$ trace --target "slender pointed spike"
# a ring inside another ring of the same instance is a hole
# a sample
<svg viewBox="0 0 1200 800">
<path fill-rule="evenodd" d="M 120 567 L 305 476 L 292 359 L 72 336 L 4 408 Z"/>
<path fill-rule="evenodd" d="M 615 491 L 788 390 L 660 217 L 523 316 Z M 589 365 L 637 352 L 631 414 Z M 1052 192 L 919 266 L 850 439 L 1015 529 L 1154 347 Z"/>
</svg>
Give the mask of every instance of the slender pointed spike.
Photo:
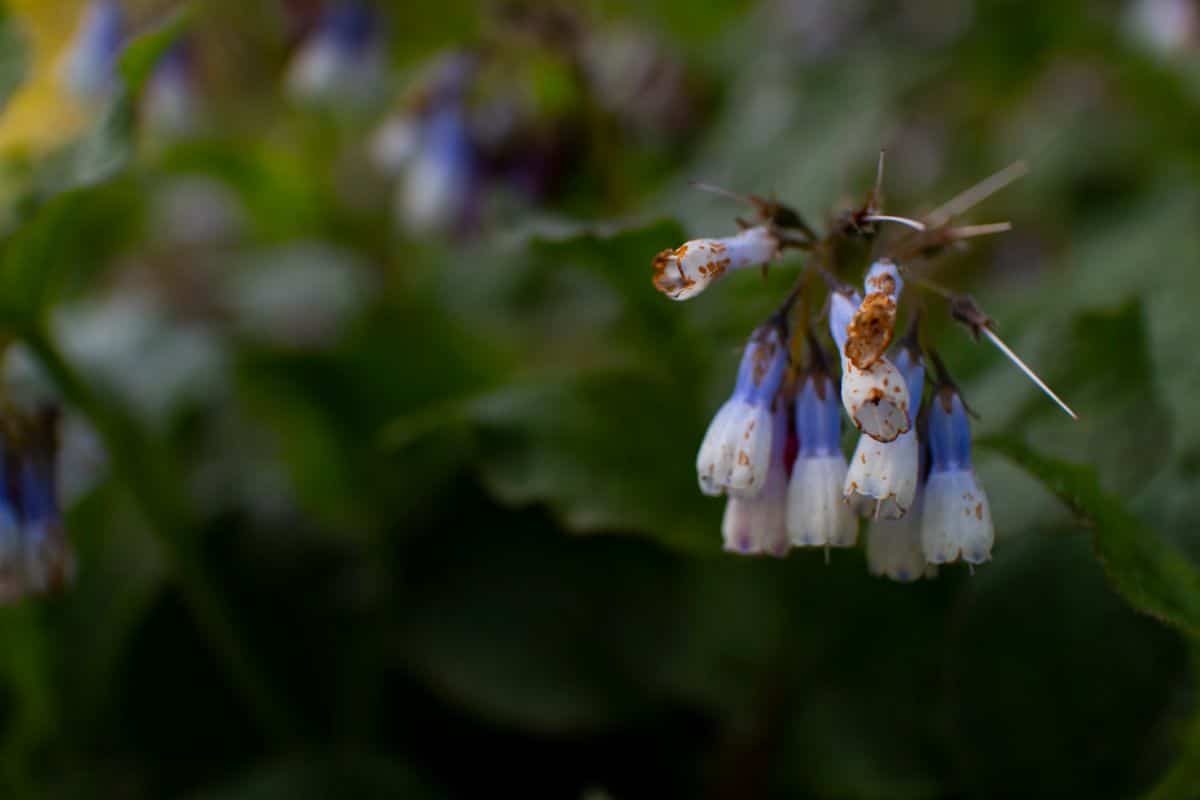
<svg viewBox="0 0 1200 800">
<path fill-rule="evenodd" d="M 885 163 L 886 149 L 881 148 L 879 154 L 877 166 L 877 172 L 874 193 L 874 200 L 877 205 L 880 203 L 882 196 L 882 191 Z"/>
<path fill-rule="evenodd" d="M 1074 420 L 1079 420 L 1078 415 L 1029 367 L 989 328 L 980 326 L 980 331 L 1036 385 L 1066 413 Z"/>
<path fill-rule="evenodd" d="M 748 197 L 737 193 L 723 187 L 700 181 L 691 180 L 687 183 L 692 187 L 698 190 L 715 194 L 752 206 L 754 205 L 753 201 Z"/>
<path fill-rule="evenodd" d="M 1017 161 L 969 188 L 926 216 L 927 221 L 931 227 L 938 227 L 945 224 L 952 218 L 964 212 L 1028 173 L 1028 168 L 1024 161 Z"/>
<path fill-rule="evenodd" d="M 879 500 L 876 499 L 874 507 L 873 520 L 878 521 L 881 509 L 881 504 Z"/>
<path fill-rule="evenodd" d="M 870 215 L 863 218 L 866 221 L 875 221 L 892 222 L 904 225 L 918 231 L 926 231 L 926 226 L 919 221 L 903 217 L 890 215 Z"/>
<path fill-rule="evenodd" d="M 910 282 L 922 288 L 935 293 L 947 299 L 953 299 L 955 295 L 951 290 L 937 283 L 925 278 L 910 275 L 906 277 Z"/>
<path fill-rule="evenodd" d="M 1009 222 L 1001 222 L 999 223 L 985 224 L 955 228 L 948 231 L 948 235 L 955 240 L 959 240 L 981 236 L 997 234 L 1007 232 L 1012 230 L 1012 224 Z"/>
</svg>

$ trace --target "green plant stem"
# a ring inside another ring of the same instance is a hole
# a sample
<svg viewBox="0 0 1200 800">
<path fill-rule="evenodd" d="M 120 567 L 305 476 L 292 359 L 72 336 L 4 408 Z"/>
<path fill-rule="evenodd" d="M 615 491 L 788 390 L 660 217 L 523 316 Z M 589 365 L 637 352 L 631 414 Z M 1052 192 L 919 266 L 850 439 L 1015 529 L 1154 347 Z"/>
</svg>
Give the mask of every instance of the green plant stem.
<svg viewBox="0 0 1200 800">
<path fill-rule="evenodd" d="M 185 602 L 204 636 L 223 661 L 230 680 L 249 706 L 264 736 L 278 747 L 296 747 L 300 738 L 299 728 L 292 719 L 287 704 L 279 700 L 270 681 L 252 657 L 206 571 L 197 536 L 198 525 L 170 458 L 143 430 L 136 420 L 92 390 L 64 357 L 45 330 L 29 331 L 23 338 L 68 403 L 85 415 L 101 436 L 117 476 L 127 485 L 148 521 L 150 529 L 172 565 Z"/>
</svg>

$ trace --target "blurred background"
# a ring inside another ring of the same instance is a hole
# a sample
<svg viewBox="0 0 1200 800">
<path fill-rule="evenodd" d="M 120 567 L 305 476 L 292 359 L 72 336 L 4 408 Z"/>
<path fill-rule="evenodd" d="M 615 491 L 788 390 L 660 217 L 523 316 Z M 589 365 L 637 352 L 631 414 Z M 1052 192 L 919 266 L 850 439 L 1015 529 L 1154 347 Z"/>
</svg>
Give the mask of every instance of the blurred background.
<svg viewBox="0 0 1200 800">
<path fill-rule="evenodd" d="M 1200 5 L 1188 1 L 814 0 L 367 3 L 8 0 L 0 22 L 0 294 L 6 408 L 49 399 L 63 406 L 59 478 L 74 577 L 58 592 L 18 599 L 0 610 L 0 783 L 9 797 L 220 798 L 412 797 L 701 798 L 1200 797 L 1200 722 L 1196 722 L 1200 438 Z M 1081 414 L 1072 424 L 987 345 L 977 345 L 932 301 L 929 332 L 979 415 L 977 461 L 998 529 L 993 563 L 905 586 L 867 575 L 861 549 L 754 560 L 721 553 L 721 504 L 696 490 L 694 456 L 709 418 L 730 391 L 741 345 L 784 295 L 803 259 L 729 277 L 686 305 L 669 302 L 650 285 L 651 257 L 694 236 L 728 236 L 748 208 L 689 186 L 692 179 L 782 199 L 820 225 L 871 187 L 879 148 L 887 147 L 886 210 L 916 216 L 1019 158 L 1031 174 L 967 215 L 966 222 L 1012 221 L 1015 230 L 939 260 L 937 280 L 976 295 L 1008 339 Z M 1020 444 L 1044 459 L 1031 471 L 1002 455 Z"/>
</svg>

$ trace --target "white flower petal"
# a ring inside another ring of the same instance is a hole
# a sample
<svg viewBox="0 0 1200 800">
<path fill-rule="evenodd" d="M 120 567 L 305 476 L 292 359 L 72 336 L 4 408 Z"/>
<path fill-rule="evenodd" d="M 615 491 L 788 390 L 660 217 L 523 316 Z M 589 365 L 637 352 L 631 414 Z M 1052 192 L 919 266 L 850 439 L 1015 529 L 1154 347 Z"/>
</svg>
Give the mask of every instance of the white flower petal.
<svg viewBox="0 0 1200 800">
<path fill-rule="evenodd" d="M 731 399 L 722 405 L 710 424 L 701 445 L 697 459 L 697 471 L 700 488 L 703 493 L 710 496 L 720 495 L 723 491 L 733 464 L 734 452 L 734 444 L 727 435 L 730 427 L 739 416 L 744 413 L 747 404 L 739 399 Z"/>
<path fill-rule="evenodd" d="M 772 436 L 771 414 L 763 404 L 745 405 L 750 413 L 737 417 L 726 433 L 727 440 L 733 447 L 735 453 L 727 484 L 728 492 L 745 497 L 753 497 L 760 493 L 765 485 L 771 458 Z"/>
<path fill-rule="evenodd" d="M 846 476 L 843 492 L 846 500 L 858 515 L 885 519 L 903 518 L 914 502 L 919 478 L 919 448 L 916 433 L 911 430 L 890 442 L 880 442 L 867 436 L 860 437 Z"/>
<path fill-rule="evenodd" d="M 851 547 L 857 542 L 857 521 L 842 500 L 842 488 L 847 469 L 845 457 L 839 454 L 798 458 L 794 465 L 787 496 L 787 533 L 792 544 L 800 546 L 818 546 Z"/>
<path fill-rule="evenodd" d="M 902 519 L 875 520 L 870 527 L 867 544 L 867 562 L 870 575 L 884 576 L 899 582 L 911 582 L 936 575 L 936 568 L 926 562 L 921 542 L 920 505 L 910 510 Z"/>
<path fill-rule="evenodd" d="M 986 496 L 979 485 L 973 471 L 968 469 L 932 472 L 927 480 L 921 527 L 922 545 L 927 562 L 935 564 L 946 563 L 960 559 L 976 565 L 990 560 L 995 533 Z"/>
<path fill-rule="evenodd" d="M 722 527 L 724 550 L 742 554 L 763 554 L 784 557 L 790 547 L 785 522 L 786 515 L 787 487 L 782 461 L 772 465 L 771 474 L 764 489 L 758 496 L 748 498 L 731 494 L 727 502 Z"/>
</svg>

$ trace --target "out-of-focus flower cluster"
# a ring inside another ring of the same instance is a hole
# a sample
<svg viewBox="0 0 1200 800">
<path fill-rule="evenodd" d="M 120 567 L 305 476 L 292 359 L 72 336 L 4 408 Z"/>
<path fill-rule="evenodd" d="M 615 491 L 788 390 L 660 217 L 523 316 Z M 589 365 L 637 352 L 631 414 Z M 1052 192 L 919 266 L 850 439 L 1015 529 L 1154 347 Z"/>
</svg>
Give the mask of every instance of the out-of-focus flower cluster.
<svg viewBox="0 0 1200 800">
<path fill-rule="evenodd" d="M 410 233 L 470 233 L 495 213 L 497 206 L 537 204 L 563 193 L 590 152 L 622 143 L 675 144 L 688 130 L 698 111 L 697 93 L 682 66 L 647 36 L 635 32 L 593 30 L 577 17 L 556 9 L 512 6 L 498 16 L 486 37 L 476 45 L 442 53 L 423 67 L 404 89 L 402 99 L 376 130 L 370 152 L 377 168 L 396 181 L 394 212 L 399 226 Z"/>
<path fill-rule="evenodd" d="M 659 254 L 653 261 L 653 279 L 657 289 L 676 301 L 691 298 L 732 270 L 768 265 L 790 247 L 811 253 L 809 265 L 780 309 L 751 335 L 744 351 L 732 395 L 715 414 L 700 447 L 696 465 L 702 493 L 728 496 L 722 529 L 726 551 L 784 556 L 791 547 L 848 548 L 857 544 L 860 518 L 868 523 L 867 560 L 870 573 L 906 582 L 934 575 L 938 566 L 960 560 L 974 566 L 990 560 L 995 533 L 987 498 L 973 470 L 968 408 L 935 351 L 923 347 L 919 312 L 911 315 L 910 333 L 898 342 L 894 336 L 906 280 L 898 256 L 924 256 L 963 239 L 1007 229 L 1007 224 L 952 228 L 949 219 L 1013 177 L 1014 171 L 990 178 L 923 221 L 881 214 L 875 190 L 861 208 L 844 213 L 823 238 L 786 207 L 751 197 L 764 221 L 732 237 L 694 240 Z M 915 232 L 877 248 L 882 251 L 865 272 L 861 292 L 839 281 L 831 255 L 840 239 L 861 238 L 874 242 L 881 223 L 903 224 Z M 949 295 L 952 316 L 998 346 L 1061 404 L 992 332 L 991 322 L 968 296 L 952 294 L 918 278 L 922 285 Z M 824 277 L 824 309 L 836 359 L 811 327 L 809 301 L 817 276 Z M 842 451 L 842 420 L 847 418 L 860 435 L 848 463 Z M 927 363 L 934 365 L 931 391 L 926 391 Z"/>
<path fill-rule="evenodd" d="M 520 3 L 500 4 L 483 16 L 476 39 L 432 54 L 414 67 L 394 61 L 388 34 L 393 19 L 389 6 L 356 0 L 331 0 L 319 3 L 275 3 L 277 49 L 287 55 L 276 65 L 275 94 L 289 102 L 279 109 L 338 121 L 339 147 L 365 154 L 373 173 L 392 186 L 394 216 L 399 230 L 410 235 L 468 235 L 514 212 L 565 199 L 576 186 L 587 186 L 589 203 L 598 196 L 620 204 L 624 181 L 610 169 L 612 150 L 638 148 L 647 167 L 677 151 L 701 114 L 704 92 L 681 61 L 645 31 L 606 26 L 567 8 Z M 225 63 L 228 46 L 188 26 L 161 56 L 137 102 L 142 133 L 166 141 L 199 136 L 211 130 L 220 75 L 239 71 Z M 84 6 L 60 69 L 62 83 L 87 107 L 100 108 L 119 90 L 118 62 L 129 40 L 163 22 L 162 15 L 135 14 L 123 0 L 92 0 Z"/>
</svg>

